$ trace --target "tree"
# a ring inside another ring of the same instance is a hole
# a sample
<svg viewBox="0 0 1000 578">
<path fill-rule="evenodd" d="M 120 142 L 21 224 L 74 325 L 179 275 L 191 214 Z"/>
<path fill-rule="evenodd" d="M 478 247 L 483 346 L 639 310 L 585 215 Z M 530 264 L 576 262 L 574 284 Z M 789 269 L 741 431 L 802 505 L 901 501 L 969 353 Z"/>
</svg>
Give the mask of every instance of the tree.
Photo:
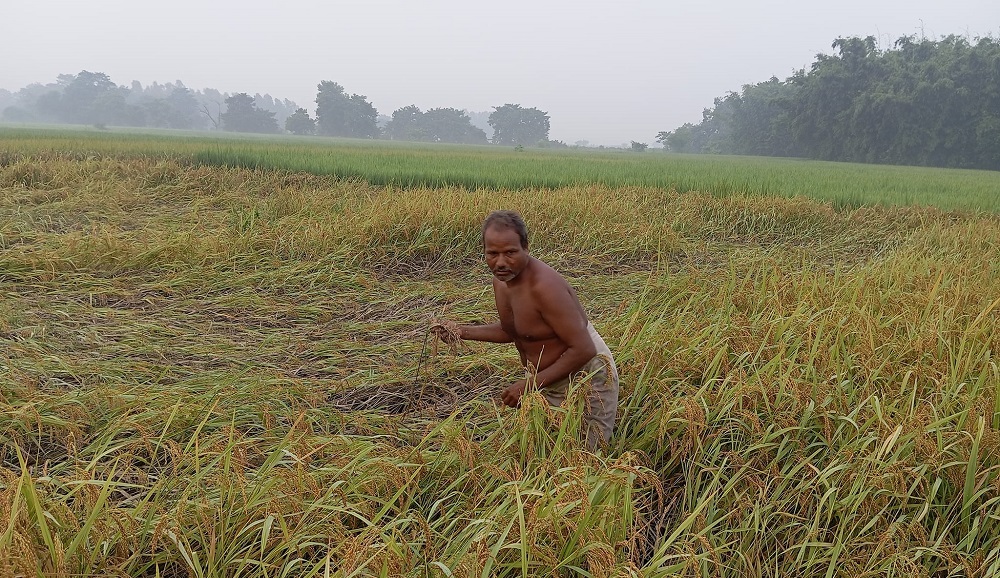
<svg viewBox="0 0 1000 578">
<path fill-rule="evenodd" d="M 636 141 L 631 141 L 630 147 L 633 152 L 645 152 L 649 144 Z"/>
<path fill-rule="evenodd" d="M 33 83 L 19 89 L 14 95 L 15 105 L 8 115 L 5 111 L 5 117 L 11 120 L 18 119 L 17 122 L 54 122 L 59 121 L 54 112 L 47 112 L 39 104 L 40 99 L 47 98 L 50 94 L 59 99 L 64 86 L 56 83 L 43 84 L 39 83 Z"/>
<path fill-rule="evenodd" d="M 496 107 L 489 117 L 489 124 L 494 130 L 492 143 L 503 145 L 535 145 L 542 141 L 547 141 L 550 127 L 549 117 L 546 113 L 535 108 L 523 108 L 518 104 L 506 104 L 500 107 Z"/>
<path fill-rule="evenodd" d="M 422 112 L 414 104 L 394 111 L 392 118 L 386 126 L 385 134 L 389 139 L 398 140 L 465 144 L 488 144 L 486 133 L 481 129 L 472 125 L 470 117 L 462 110 L 451 108 L 437 108 Z"/>
<path fill-rule="evenodd" d="M 347 95 L 343 86 L 331 81 L 322 81 L 317 85 L 316 112 L 317 132 L 322 135 L 357 138 L 376 138 L 380 135 L 377 123 L 378 112 L 367 100 L 366 96 L 355 94 Z"/>
<path fill-rule="evenodd" d="M 13 94 L 0 88 L 0 112 L 11 109 L 1 117 L 14 121 L 77 123 L 100 125 L 110 124 L 185 129 L 221 128 L 225 101 L 230 95 L 211 88 L 196 91 L 186 88 L 180 80 L 164 83 L 153 82 L 147 86 L 134 80 L 127 86 L 116 86 L 105 73 L 82 71 L 78 74 L 59 74 L 55 82 L 45 84 L 33 83 Z M 293 101 L 274 98 L 266 94 L 253 99 L 253 108 L 259 111 L 273 112 L 278 126 L 283 126 L 285 120 L 297 107 Z M 273 132 L 278 130 L 257 113 L 251 113 L 250 117 L 257 116 L 257 125 L 239 129 Z M 230 131 L 241 122 L 230 114 Z"/>
<path fill-rule="evenodd" d="M 145 126 L 145 113 L 141 108 L 127 103 L 125 98 L 126 90 L 112 90 L 98 95 L 92 106 L 89 122 L 100 127 L 108 125 Z"/>
<path fill-rule="evenodd" d="M 79 73 L 66 87 L 61 98 L 61 107 L 63 119 L 68 122 L 88 124 L 97 123 L 108 122 L 106 105 L 115 103 L 102 102 L 101 97 L 105 97 L 116 91 L 117 87 L 105 73 L 94 73 L 84 70 Z"/>
<path fill-rule="evenodd" d="M 463 144 L 487 144 L 488 140 L 485 131 L 473 125 L 469 116 L 462 110 L 451 108 L 434 108 L 425 112 L 422 119 L 422 123 L 433 142 L 443 142 Z"/>
<path fill-rule="evenodd" d="M 169 108 L 169 112 L 167 118 L 167 126 L 176 129 L 191 129 L 197 127 L 199 123 L 199 109 L 198 102 L 190 89 L 185 88 L 178 80 L 178 85 L 165 100 Z"/>
<path fill-rule="evenodd" d="M 288 117 L 285 122 L 285 130 L 297 135 L 311 135 L 315 133 L 316 123 L 314 119 L 310 117 L 305 108 L 297 108 L 295 112 Z"/>
<path fill-rule="evenodd" d="M 467 113 L 456 108 L 434 108 L 422 113 L 416 105 L 412 104 L 396 110 L 392 113 L 392 119 L 385 125 L 385 137 L 395 140 L 430 142 L 441 142 L 461 144 L 487 144 L 486 131 L 473 125 Z"/>
<path fill-rule="evenodd" d="M 300 108 L 296 103 L 290 100 L 274 98 L 270 95 L 266 93 L 262 95 L 258 94 L 254 94 L 254 101 L 258 108 L 275 113 L 275 118 L 279 125 L 283 127 L 287 120 L 296 110 Z"/>
<path fill-rule="evenodd" d="M 392 117 L 386 125 L 384 131 L 384 136 L 391 140 L 414 141 L 420 141 L 425 140 L 424 136 L 421 131 L 420 122 L 423 115 L 422 111 L 415 105 L 409 105 L 396 110 L 392 113 Z"/>
<path fill-rule="evenodd" d="M 206 117 L 212 125 L 215 130 L 219 130 L 220 128 L 222 112 L 221 111 L 221 103 L 215 102 L 216 113 L 213 115 L 207 103 L 202 102 L 198 112 Z"/>
<path fill-rule="evenodd" d="M 696 135 L 700 130 L 700 125 L 695 125 L 690 123 L 686 123 L 673 131 L 662 131 L 658 133 L 656 138 L 657 142 L 661 143 L 664 149 L 670 152 L 685 153 L 698 153 L 703 152 L 697 145 L 697 139 Z"/>
<path fill-rule="evenodd" d="M 489 116 L 492 111 L 474 111 L 464 110 L 465 114 L 469 116 L 471 124 L 481 129 L 486 133 L 490 132 L 492 129 L 489 123 Z"/>
<path fill-rule="evenodd" d="M 0 111 L 2 111 L 9 107 L 16 105 L 16 99 L 13 93 L 9 91 L 4 89 L 0 89 Z"/>
<path fill-rule="evenodd" d="M 16 106 L 8 106 L 3 110 L 1 118 L 7 122 L 13 122 L 24 123 L 31 122 L 35 120 L 31 113 L 24 109 Z"/>
<path fill-rule="evenodd" d="M 659 133 L 656 140 L 672 151 L 809 157 L 828 160 L 991 169 L 1000 170 L 1000 41 L 991 37 L 975 39 L 951 35 L 937 41 L 909 36 L 898 39 L 891 49 L 880 49 L 875 38 L 837 38 L 832 44 L 833 54 L 820 54 L 808 70 L 799 70 L 783 82 L 774 77 L 716 99 L 713 107 L 705 110 L 702 122 Z"/>
<path fill-rule="evenodd" d="M 278 126 L 274 117 L 274 113 L 258 109 L 255 104 L 253 98 L 246 93 L 238 93 L 225 100 L 227 111 L 221 114 L 221 122 L 223 130 L 237 132 L 260 133 L 278 133 Z"/>
<path fill-rule="evenodd" d="M 173 112 L 169 104 L 166 99 L 158 98 L 144 101 L 141 105 L 145 113 L 146 125 L 151 127 L 164 128 L 170 127 L 171 117 Z"/>
<path fill-rule="evenodd" d="M 43 118 L 52 122 L 71 122 L 67 120 L 68 115 L 64 108 L 62 92 L 55 90 L 51 90 L 43 94 L 38 95 L 34 103 L 34 106 Z"/>
<path fill-rule="evenodd" d="M 141 110 L 125 102 L 127 89 L 116 86 L 105 73 L 84 71 L 76 75 L 58 75 L 58 86 L 38 98 L 35 104 L 42 114 L 61 122 L 81 124 L 141 124 L 143 115 Z"/>
<path fill-rule="evenodd" d="M 197 98 L 199 105 L 199 114 L 203 115 L 209 122 L 215 130 L 221 129 L 221 124 L 222 106 L 228 95 L 211 88 L 205 88 Z"/>
</svg>

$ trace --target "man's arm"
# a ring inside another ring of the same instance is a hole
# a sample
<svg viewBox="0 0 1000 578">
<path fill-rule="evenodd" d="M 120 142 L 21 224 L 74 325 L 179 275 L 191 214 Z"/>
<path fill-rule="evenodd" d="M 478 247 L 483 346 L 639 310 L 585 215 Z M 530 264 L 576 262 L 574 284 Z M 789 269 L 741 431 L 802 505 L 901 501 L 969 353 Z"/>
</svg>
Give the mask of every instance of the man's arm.
<svg viewBox="0 0 1000 578">
<path fill-rule="evenodd" d="M 567 347 L 566 351 L 554 362 L 534 376 L 539 387 L 558 382 L 579 370 L 598 353 L 588 330 L 586 319 L 576 298 L 570 291 L 567 284 L 553 290 L 539 291 L 536 297 L 540 314 Z"/>
<path fill-rule="evenodd" d="M 502 327 L 499 323 L 484 325 L 477 324 L 461 325 L 448 321 L 435 323 L 431 328 L 432 332 L 445 343 L 454 344 L 460 340 L 470 340 L 500 343 L 508 343 L 514 340 Z"/>
<path fill-rule="evenodd" d="M 489 324 L 466 324 L 462 325 L 447 322 L 432 327 L 438 337 L 447 343 L 455 343 L 457 339 L 499 343 L 509 343 L 514 341 L 513 336 L 505 331 L 500 322 Z M 498 287 L 498 283 L 494 278 L 493 283 L 494 294 L 498 312 L 509 309 L 506 295 L 502 287 Z"/>
<path fill-rule="evenodd" d="M 515 338 L 504 329 L 499 321 L 493 324 L 483 325 L 459 325 L 459 333 L 462 339 L 498 343 L 511 343 Z M 503 312 L 510 310 L 509 299 L 504 286 L 494 278 L 492 281 L 494 296 L 498 314 L 503 318 Z"/>
<path fill-rule="evenodd" d="M 458 330 L 459 336 L 464 340 L 469 340 L 498 343 L 511 343 L 513 339 L 502 327 L 499 322 L 486 325 L 459 325 Z"/>
</svg>

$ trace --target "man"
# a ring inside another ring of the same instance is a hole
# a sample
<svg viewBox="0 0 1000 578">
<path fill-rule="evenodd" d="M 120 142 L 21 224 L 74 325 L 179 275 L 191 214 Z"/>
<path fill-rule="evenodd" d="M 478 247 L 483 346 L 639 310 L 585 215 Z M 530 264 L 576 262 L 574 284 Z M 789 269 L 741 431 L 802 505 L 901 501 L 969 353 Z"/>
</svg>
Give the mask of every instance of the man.
<svg viewBox="0 0 1000 578">
<path fill-rule="evenodd" d="M 529 254 L 527 229 L 520 215 L 512 211 L 493 211 L 482 225 L 482 237 L 486 262 L 493 274 L 492 281 L 499 322 L 488 325 L 461 325 L 448 329 L 442 325 L 434 326 L 435 335 L 450 344 L 458 339 L 515 344 L 528 376 L 509 385 L 502 393 L 502 401 L 506 406 L 517 407 L 528 384 L 538 388 L 551 405 L 559 406 L 565 401 L 570 380 L 586 378 L 590 385 L 583 422 L 586 442 L 591 450 L 610 439 L 617 411 L 619 385 L 616 365 L 608 347 L 589 321 L 573 289 L 557 271 Z"/>
</svg>

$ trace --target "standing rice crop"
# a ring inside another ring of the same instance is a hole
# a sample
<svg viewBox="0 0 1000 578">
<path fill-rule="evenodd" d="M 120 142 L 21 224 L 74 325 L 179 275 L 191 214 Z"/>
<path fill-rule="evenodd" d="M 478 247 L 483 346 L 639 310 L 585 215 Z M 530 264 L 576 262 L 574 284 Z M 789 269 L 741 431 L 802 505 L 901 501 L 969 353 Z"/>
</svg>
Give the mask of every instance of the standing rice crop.
<svg viewBox="0 0 1000 578">
<path fill-rule="evenodd" d="M 807 199 L 593 184 L 548 188 L 405 187 L 284 170 L 204 166 L 178 155 L 124 155 L 103 140 L 73 146 L 109 147 L 98 155 L 37 150 L 32 140 L 0 166 L 0 513 L 0 573 L 5 575 L 318 576 L 435 575 L 746 576 L 991 576 L 1000 571 L 1000 372 L 996 363 L 1000 221 L 993 215 L 914 207 L 844 206 Z M 509 349 L 476 345 L 419 358 L 429 318 L 490 322 L 492 297 L 480 256 L 479 221 L 499 206 L 521 210 L 532 229 L 532 252 L 565 272 L 619 361 L 623 385 L 617 432 L 602 454 L 587 453 L 577 439 L 581 397 L 560 409 L 532 393 L 517 411 L 497 406 L 492 397 L 521 370 Z"/>
</svg>

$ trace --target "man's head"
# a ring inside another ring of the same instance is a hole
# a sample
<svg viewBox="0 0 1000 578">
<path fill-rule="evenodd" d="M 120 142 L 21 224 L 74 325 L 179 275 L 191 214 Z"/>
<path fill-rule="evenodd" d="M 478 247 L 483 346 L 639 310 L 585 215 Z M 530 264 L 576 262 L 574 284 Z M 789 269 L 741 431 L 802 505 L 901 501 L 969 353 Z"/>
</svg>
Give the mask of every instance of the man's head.
<svg viewBox="0 0 1000 578">
<path fill-rule="evenodd" d="M 482 233 L 484 248 L 484 253 L 488 266 L 498 280 L 506 282 L 510 282 L 518 276 L 529 263 L 527 228 L 519 214 L 512 211 L 495 211 L 488 216 L 483 225 Z"/>
<path fill-rule="evenodd" d="M 507 229 L 512 230 L 518 235 L 522 248 L 528 249 L 528 237 L 527 228 L 522 218 L 517 212 L 508 210 L 498 210 L 490 213 L 485 220 L 482 227 L 482 236 L 485 247 L 486 234 L 487 230 L 494 227 L 502 229 Z"/>
</svg>

